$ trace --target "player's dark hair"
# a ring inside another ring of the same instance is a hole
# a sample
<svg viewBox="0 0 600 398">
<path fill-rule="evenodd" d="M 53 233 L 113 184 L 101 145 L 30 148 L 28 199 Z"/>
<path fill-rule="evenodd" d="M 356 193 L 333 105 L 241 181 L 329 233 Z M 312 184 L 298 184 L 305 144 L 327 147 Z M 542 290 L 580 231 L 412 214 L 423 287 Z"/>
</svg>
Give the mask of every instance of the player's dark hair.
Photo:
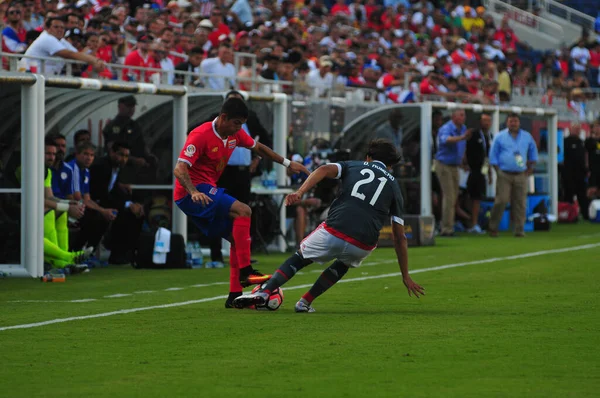
<svg viewBox="0 0 600 398">
<path fill-rule="evenodd" d="M 114 141 L 112 145 L 111 150 L 114 152 L 118 151 L 120 149 L 126 149 L 130 150 L 130 145 L 127 143 L 123 141 Z"/>
<path fill-rule="evenodd" d="M 91 135 L 89 131 L 84 129 L 83 129 L 76 131 L 74 134 L 74 143 L 77 143 L 80 137 L 84 135 Z"/>
<path fill-rule="evenodd" d="M 53 140 L 55 141 L 59 139 L 62 139 L 66 141 L 66 137 L 62 134 L 58 133 L 56 133 L 46 136 L 49 137 Z"/>
<path fill-rule="evenodd" d="M 384 139 L 373 139 L 369 144 L 368 149 L 366 155 L 372 158 L 373 160 L 377 160 L 382 162 L 388 167 L 393 166 L 399 162 L 400 158 L 398 154 L 395 146 L 390 140 Z"/>
<path fill-rule="evenodd" d="M 91 150 L 95 152 L 96 150 L 96 146 L 90 142 L 81 142 L 76 148 L 76 152 L 77 154 L 82 153 L 87 150 Z"/>
<path fill-rule="evenodd" d="M 52 146 L 56 147 L 56 144 L 53 136 L 46 136 L 45 139 L 45 146 Z"/>
<path fill-rule="evenodd" d="M 508 120 L 510 118 L 515 118 L 520 119 L 519 115 L 517 113 L 513 112 L 509 113 L 506 119 Z"/>
<path fill-rule="evenodd" d="M 226 94 L 225 99 L 228 99 L 235 95 L 242 97 L 243 97 L 241 93 L 240 92 L 235 90 L 231 90 Z"/>
<path fill-rule="evenodd" d="M 245 101 L 239 98 L 235 98 L 230 98 L 225 101 L 221 107 L 220 114 L 225 114 L 227 117 L 227 119 L 238 118 L 248 119 L 248 109 Z"/>
</svg>

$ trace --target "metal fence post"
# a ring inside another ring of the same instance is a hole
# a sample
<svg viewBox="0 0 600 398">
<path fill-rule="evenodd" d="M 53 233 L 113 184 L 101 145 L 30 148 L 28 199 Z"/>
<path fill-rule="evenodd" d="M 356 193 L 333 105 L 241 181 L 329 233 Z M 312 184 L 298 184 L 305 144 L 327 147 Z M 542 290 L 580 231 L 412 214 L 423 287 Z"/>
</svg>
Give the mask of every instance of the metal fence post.
<svg viewBox="0 0 600 398">
<path fill-rule="evenodd" d="M 180 152 L 186 142 L 188 129 L 188 96 L 187 93 L 182 96 L 173 96 L 173 167 L 176 163 Z M 173 203 L 172 216 L 172 225 L 173 233 L 181 234 L 187 243 L 187 219 L 184 213 Z"/>
<path fill-rule="evenodd" d="M 432 214 L 431 191 L 431 148 L 432 126 L 432 103 L 426 102 L 421 104 L 420 108 L 421 114 L 420 113 L 421 135 L 420 139 L 421 155 L 420 159 L 421 165 L 421 179 L 420 191 L 421 201 L 421 216 L 429 216 Z"/>
</svg>

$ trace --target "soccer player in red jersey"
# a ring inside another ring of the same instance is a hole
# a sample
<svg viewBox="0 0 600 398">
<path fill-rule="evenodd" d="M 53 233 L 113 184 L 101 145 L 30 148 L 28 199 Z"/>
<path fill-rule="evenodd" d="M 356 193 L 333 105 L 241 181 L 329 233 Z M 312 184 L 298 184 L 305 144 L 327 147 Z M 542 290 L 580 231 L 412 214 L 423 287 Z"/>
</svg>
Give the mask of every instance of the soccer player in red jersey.
<svg viewBox="0 0 600 398">
<path fill-rule="evenodd" d="M 226 308 L 233 308 L 232 303 L 234 299 L 242 294 L 243 287 L 267 281 L 271 275 L 263 275 L 251 267 L 251 240 L 250 236 L 251 210 L 249 206 L 226 194 L 222 188 L 217 188 L 217 183 L 235 147 L 239 146 L 251 149 L 262 157 L 266 157 L 289 168 L 295 173 L 301 172 L 311 174 L 302 164 L 284 158 L 266 146 L 253 140 L 242 128 L 248 116 L 248 108 L 241 98 L 229 98 L 224 102 L 219 115 L 215 120 L 203 124 L 191 131 L 179 156 L 174 172 L 176 178 L 174 194 L 174 199 L 179 208 L 193 221 L 203 234 L 211 238 L 223 237 L 231 242 L 230 261 L 230 294 L 225 304 Z"/>
</svg>

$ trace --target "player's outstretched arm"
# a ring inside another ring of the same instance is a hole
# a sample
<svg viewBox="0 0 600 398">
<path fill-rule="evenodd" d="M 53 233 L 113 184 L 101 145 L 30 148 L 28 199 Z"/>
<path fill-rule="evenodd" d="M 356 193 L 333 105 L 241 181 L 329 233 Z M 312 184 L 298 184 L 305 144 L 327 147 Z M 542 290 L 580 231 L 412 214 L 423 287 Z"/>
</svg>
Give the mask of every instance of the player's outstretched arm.
<svg viewBox="0 0 600 398">
<path fill-rule="evenodd" d="M 392 222 L 392 234 L 396 253 L 402 275 L 403 281 L 408 291 L 409 296 L 413 295 L 417 298 L 425 294 L 424 289 L 410 278 L 408 268 L 408 246 L 406 237 L 404 231 L 404 226 L 396 222 Z"/>
<path fill-rule="evenodd" d="M 292 161 L 283 157 L 275 152 L 270 148 L 259 142 L 257 142 L 255 146 L 252 150 L 259 156 L 263 157 L 267 157 L 275 162 L 283 165 L 290 168 L 294 173 L 302 172 L 308 175 L 311 173 L 305 166 L 298 162 Z"/>
<path fill-rule="evenodd" d="M 339 171 L 337 164 L 327 164 L 321 166 L 311 173 L 301 186 L 297 191 L 293 193 L 288 195 L 285 200 L 286 207 L 292 205 L 300 201 L 305 194 L 321 181 L 326 178 L 337 178 Z"/>
</svg>

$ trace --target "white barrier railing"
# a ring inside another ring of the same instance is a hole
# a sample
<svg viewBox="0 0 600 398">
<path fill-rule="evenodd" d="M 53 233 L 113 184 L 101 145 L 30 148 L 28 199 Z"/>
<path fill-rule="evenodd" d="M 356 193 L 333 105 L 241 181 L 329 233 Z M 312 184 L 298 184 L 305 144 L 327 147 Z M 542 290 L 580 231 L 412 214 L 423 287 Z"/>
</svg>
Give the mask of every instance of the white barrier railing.
<svg viewBox="0 0 600 398">
<path fill-rule="evenodd" d="M 144 82 L 154 84 L 171 84 L 170 79 L 174 79 L 176 84 L 186 86 L 191 91 L 209 91 L 218 92 L 227 91 L 231 87 L 244 91 L 262 92 L 266 94 L 284 93 L 305 98 L 316 97 L 325 98 L 342 97 L 354 102 L 377 102 L 378 89 L 363 87 L 351 87 L 336 85 L 332 87 L 312 87 L 303 82 L 280 80 L 270 80 L 259 77 L 250 77 L 230 76 L 183 71 L 167 70 L 132 66 L 121 64 L 106 64 L 111 73 L 111 78 L 104 79 L 128 82 L 136 82 L 128 77 L 137 77 L 137 71 L 139 75 L 138 82 Z M 86 62 L 56 57 L 43 57 L 12 53 L 0 52 L 2 70 L 8 65 L 7 71 L 21 73 L 30 72 L 52 77 L 57 75 L 46 74 L 47 67 L 51 63 L 59 63 L 64 64 L 64 76 L 71 77 L 77 74 L 76 69 L 88 65 Z M 96 70 L 86 71 L 90 78 L 103 80 Z M 221 88 L 211 88 L 211 83 L 217 83 L 219 79 L 223 80 Z M 123 70 L 127 70 L 128 79 L 123 79 Z M 239 57 L 235 62 L 239 65 Z M 324 95 L 319 94 L 324 90 Z"/>
</svg>

